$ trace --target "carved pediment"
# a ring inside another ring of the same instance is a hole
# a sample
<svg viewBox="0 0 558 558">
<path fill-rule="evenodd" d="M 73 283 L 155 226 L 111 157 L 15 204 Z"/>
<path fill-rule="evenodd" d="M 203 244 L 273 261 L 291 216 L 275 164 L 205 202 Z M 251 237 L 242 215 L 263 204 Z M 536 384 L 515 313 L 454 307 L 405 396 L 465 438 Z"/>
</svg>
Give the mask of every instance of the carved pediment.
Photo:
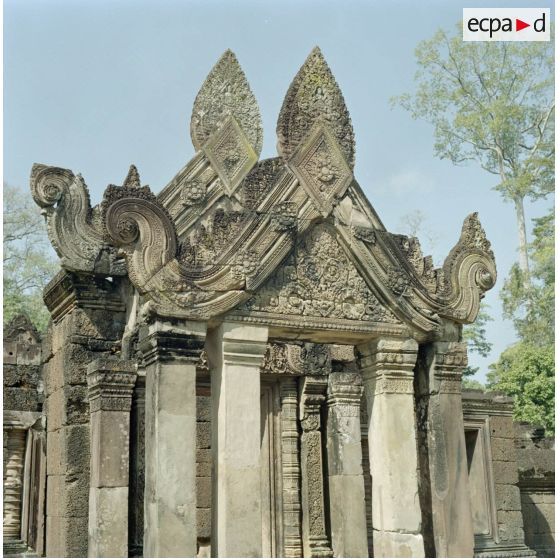
<svg viewBox="0 0 558 558">
<path fill-rule="evenodd" d="M 279 324 L 286 327 L 359 331 L 368 335 L 379 327 L 393 332 L 405 329 L 420 338 L 434 338 L 446 320 L 464 324 L 475 319 L 483 293 L 494 285 L 496 274 L 494 257 L 475 213 L 465 219 L 461 237 L 441 269 L 434 269 L 431 258 L 423 256 L 417 239 L 388 233 L 353 175 L 355 151 L 353 129 L 341 91 L 319 49 L 313 49 L 288 89 L 277 123 L 278 156 L 258 162 L 263 139 L 260 114 L 256 100 L 234 54 L 227 50 L 211 71 L 195 99 L 190 128 L 196 154 L 157 195 L 141 183 L 136 167 L 132 166 L 122 186 L 108 186 L 102 203 L 92 209 L 84 180 L 67 169 L 34 165 L 30 182 L 34 199 L 44 210 L 51 240 L 66 270 L 108 276 L 126 273 L 142 298 L 145 311 L 168 317 L 208 320 L 222 316 Z"/>
<path fill-rule="evenodd" d="M 334 228 L 325 224 L 318 224 L 300 239 L 284 262 L 258 290 L 251 299 L 239 308 L 240 313 L 248 313 L 283 315 L 304 318 L 319 318 L 323 320 L 353 320 L 361 322 L 369 322 L 400 323 L 397 317 L 388 309 L 383 306 L 367 285 L 340 245 Z"/>
</svg>

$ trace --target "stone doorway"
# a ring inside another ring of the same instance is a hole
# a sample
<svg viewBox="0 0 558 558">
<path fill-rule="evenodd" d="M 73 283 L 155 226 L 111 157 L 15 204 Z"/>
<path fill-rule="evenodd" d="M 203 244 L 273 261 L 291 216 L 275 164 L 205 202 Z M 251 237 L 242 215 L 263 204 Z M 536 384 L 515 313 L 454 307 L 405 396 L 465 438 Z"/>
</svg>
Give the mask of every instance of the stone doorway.
<svg viewBox="0 0 558 558">
<path fill-rule="evenodd" d="M 261 487 L 262 531 L 262 558 L 280 558 L 284 555 L 283 548 L 283 507 L 281 470 L 282 472 L 281 417 L 280 380 L 267 379 L 262 381 L 260 398 L 261 406 Z"/>
</svg>

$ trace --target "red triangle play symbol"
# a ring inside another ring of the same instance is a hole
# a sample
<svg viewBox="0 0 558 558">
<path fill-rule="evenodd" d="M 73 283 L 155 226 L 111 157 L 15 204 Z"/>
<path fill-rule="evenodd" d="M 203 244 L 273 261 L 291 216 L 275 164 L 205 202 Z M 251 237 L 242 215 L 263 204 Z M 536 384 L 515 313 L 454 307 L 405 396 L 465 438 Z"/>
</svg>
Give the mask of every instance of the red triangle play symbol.
<svg viewBox="0 0 558 558">
<path fill-rule="evenodd" d="M 516 18 L 516 31 L 520 31 L 530 26 L 531 25 L 521 20 Z"/>
</svg>

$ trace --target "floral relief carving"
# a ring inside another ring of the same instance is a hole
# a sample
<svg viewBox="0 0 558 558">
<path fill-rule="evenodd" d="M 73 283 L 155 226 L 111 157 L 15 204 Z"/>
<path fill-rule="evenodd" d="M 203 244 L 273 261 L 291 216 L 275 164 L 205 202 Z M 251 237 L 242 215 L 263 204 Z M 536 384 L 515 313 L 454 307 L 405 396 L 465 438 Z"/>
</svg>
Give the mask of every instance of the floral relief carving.
<svg viewBox="0 0 558 558">
<path fill-rule="evenodd" d="M 194 103 L 191 121 L 191 137 L 195 148 L 200 149 L 211 138 L 215 131 L 221 128 L 228 116 L 233 116 L 238 123 L 256 154 L 260 154 L 263 141 L 263 133 L 259 107 L 233 51 L 227 50 L 221 57 L 208 75 L 197 96 Z"/>
<path fill-rule="evenodd" d="M 334 232 L 325 225 L 318 225 L 300 240 L 294 251 L 279 270 L 263 285 L 253 299 L 245 305 L 245 309 L 282 314 L 304 315 L 318 317 L 399 323 L 397 319 L 390 311 L 383 307 L 369 289 L 338 243 Z"/>
<path fill-rule="evenodd" d="M 294 79 L 286 95 L 278 120 L 277 128 L 279 153 L 286 159 L 290 158 L 298 146 L 309 134 L 316 121 L 320 119 L 331 129 L 336 140 L 339 144 L 344 157 L 351 169 L 354 165 L 354 135 L 348 111 L 340 89 L 319 48 L 315 47 L 312 51 Z M 324 178 L 330 177 L 331 171 L 324 170 Z"/>
</svg>

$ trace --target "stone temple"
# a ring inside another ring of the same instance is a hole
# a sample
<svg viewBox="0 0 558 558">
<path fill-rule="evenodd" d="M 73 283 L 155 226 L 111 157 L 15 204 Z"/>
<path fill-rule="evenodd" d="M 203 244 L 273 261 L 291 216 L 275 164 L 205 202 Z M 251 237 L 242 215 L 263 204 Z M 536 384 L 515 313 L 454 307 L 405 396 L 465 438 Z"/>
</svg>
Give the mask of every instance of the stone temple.
<svg viewBox="0 0 558 558">
<path fill-rule="evenodd" d="M 92 208 L 85 179 L 69 170 L 36 163 L 31 172 L 31 194 L 44 213 L 61 269 L 43 292 L 53 322 L 42 340 L 23 317 L 10 325 L 4 336 L 4 550 L 6 555 L 95 558 L 367 558 L 498 558 L 554 555 L 554 467 L 551 442 L 534 429 L 512 423 L 512 402 L 502 395 L 461 391 L 461 374 L 468 361 L 461 326 L 475 321 L 482 296 L 497 280 L 494 255 L 476 214 L 466 215 L 455 245 L 440 269 L 422 254 L 418 239 L 388 232 L 354 177 L 355 145 L 351 121 L 340 90 L 319 49 L 313 50 L 290 85 L 277 121 L 278 157 L 259 160 L 263 133 L 257 102 L 233 53 L 227 50 L 208 75 L 194 103 L 190 131 L 196 154 L 157 195 L 142 183 L 134 165 L 121 185 L 108 185 L 101 202 Z"/>
</svg>

